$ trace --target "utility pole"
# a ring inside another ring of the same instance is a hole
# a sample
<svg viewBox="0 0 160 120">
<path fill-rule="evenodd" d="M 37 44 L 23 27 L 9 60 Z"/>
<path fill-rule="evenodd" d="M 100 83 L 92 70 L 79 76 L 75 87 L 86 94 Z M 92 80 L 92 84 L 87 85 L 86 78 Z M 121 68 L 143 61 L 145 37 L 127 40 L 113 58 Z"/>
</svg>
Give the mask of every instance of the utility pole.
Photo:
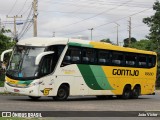
<svg viewBox="0 0 160 120">
<path fill-rule="evenodd" d="M 33 31 L 33 36 L 36 37 L 37 37 L 37 18 L 38 14 L 37 10 L 38 4 L 38 0 L 34 0 L 33 3 L 33 11 L 34 9 L 33 13 L 34 11 L 33 16 L 33 24 L 34 22 Z"/>
<path fill-rule="evenodd" d="M 55 32 L 53 32 L 53 36 L 51 37 L 55 37 Z"/>
<path fill-rule="evenodd" d="M 2 32 L 2 28 L 1 17 L 0 20 L 0 34 Z"/>
<path fill-rule="evenodd" d="M 93 28 L 87 30 L 91 30 L 91 42 L 92 40 L 92 32 Z"/>
<path fill-rule="evenodd" d="M 129 21 L 129 47 L 131 44 L 131 18 L 130 16 L 128 23 Z"/>
<path fill-rule="evenodd" d="M 2 26 L 1 21 L 1 17 L 0 19 L 0 32 L 2 27 L 1 26 Z"/>
<path fill-rule="evenodd" d="M 17 17 L 18 18 L 22 18 L 22 14 L 21 16 L 15 15 L 17 16 L 9 17 L 8 15 L 5 17 L 9 18 L 13 18 L 14 20 L 14 39 L 18 38 L 17 37 L 16 22 Z"/>
<path fill-rule="evenodd" d="M 115 23 L 117 26 L 117 47 L 119 44 L 119 26 L 121 26 L 117 23 Z"/>
<path fill-rule="evenodd" d="M 119 42 L 119 46 L 122 46 L 123 44 L 123 42 Z"/>
</svg>

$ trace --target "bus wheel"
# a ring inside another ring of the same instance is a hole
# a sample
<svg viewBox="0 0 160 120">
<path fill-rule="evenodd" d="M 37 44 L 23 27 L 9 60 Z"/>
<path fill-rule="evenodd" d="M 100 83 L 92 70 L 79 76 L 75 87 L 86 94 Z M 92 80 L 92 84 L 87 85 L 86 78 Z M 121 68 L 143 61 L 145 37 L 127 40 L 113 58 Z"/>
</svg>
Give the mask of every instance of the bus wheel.
<svg viewBox="0 0 160 120">
<path fill-rule="evenodd" d="M 131 95 L 131 88 L 128 86 L 126 86 L 123 91 L 122 98 L 123 99 L 129 99 Z"/>
<path fill-rule="evenodd" d="M 132 93 L 131 98 L 135 99 L 139 99 L 138 98 L 140 94 L 141 89 L 140 88 L 139 86 L 135 86 L 133 90 L 132 89 Z"/>
<path fill-rule="evenodd" d="M 58 88 L 57 96 L 54 96 L 53 98 L 54 100 L 63 101 L 67 100 L 67 99 L 69 95 L 69 88 L 65 85 L 61 85 L 63 86 L 60 86 L 59 90 Z"/>
<path fill-rule="evenodd" d="M 31 96 L 27 96 L 31 99 L 33 100 L 37 100 L 41 97 Z"/>
</svg>

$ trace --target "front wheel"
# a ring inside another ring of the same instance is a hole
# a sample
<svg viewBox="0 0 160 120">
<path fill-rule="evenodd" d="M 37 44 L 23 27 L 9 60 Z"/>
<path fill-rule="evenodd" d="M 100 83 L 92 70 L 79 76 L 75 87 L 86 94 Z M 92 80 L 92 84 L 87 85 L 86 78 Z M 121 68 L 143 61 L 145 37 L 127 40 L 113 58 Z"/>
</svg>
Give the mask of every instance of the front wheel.
<svg viewBox="0 0 160 120">
<path fill-rule="evenodd" d="M 67 100 L 67 99 L 69 95 L 69 88 L 65 85 L 61 85 L 63 86 L 60 86 L 59 90 L 58 88 L 57 96 L 55 96 L 52 98 L 59 101 L 63 101 Z"/>
</svg>

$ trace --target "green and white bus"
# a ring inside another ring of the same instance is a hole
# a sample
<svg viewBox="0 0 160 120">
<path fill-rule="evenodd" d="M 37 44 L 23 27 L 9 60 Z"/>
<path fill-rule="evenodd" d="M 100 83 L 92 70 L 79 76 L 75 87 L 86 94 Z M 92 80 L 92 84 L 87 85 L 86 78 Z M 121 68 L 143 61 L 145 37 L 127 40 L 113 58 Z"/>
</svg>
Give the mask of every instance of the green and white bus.
<svg viewBox="0 0 160 120">
<path fill-rule="evenodd" d="M 156 73 L 157 65 L 156 58 L 157 56 L 155 52 L 150 51 L 146 51 L 128 48 L 112 45 L 108 43 L 89 41 L 85 40 L 62 38 L 30 38 L 18 42 L 13 49 L 7 50 L 2 53 L 1 58 L 2 62 L 5 54 L 12 51 L 12 54 L 6 71 L 5 84 L 4 89 L 8 92 L 21 94 L 26 95 L 33 99 L 37 99 L 43 96 L 48 96 L 52 97 L 56 100 L 66 100 L 70 96 L 89 95 L 93 95 L 98 97 L 111 96 L 116 96 L 121 97 L 125 99 L 132 98 L 138 98 L 139 95 L 154 94 L 155 89 Z"/>
</svg>

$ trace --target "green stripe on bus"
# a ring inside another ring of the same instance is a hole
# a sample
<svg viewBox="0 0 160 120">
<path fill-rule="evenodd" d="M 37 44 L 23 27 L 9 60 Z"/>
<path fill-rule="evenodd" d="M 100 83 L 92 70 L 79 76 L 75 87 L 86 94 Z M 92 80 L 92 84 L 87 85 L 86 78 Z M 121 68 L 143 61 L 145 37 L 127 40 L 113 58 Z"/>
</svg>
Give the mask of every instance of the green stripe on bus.
<svg viewBox="0 0 160 120">
<path fill-rule="evenodd" d="M 101 66 L 91 65 L 77 65 L 88 87 L 89 87 L 94 90 L 113 90 L 113 89 L 110 84 Z"/>
<path fill-rule="evenodd" d="M 90 65 L 92 71 L 94 76 L 96 79 L 96 80 L 101 88 L 105 90 L 113 90 L 113 89 L 108 80 L 101 66 Z"/>
<path fill-rule="evenodd" d="M 95 78 L 91 69 L 89 65 L 77 65 L 84 79 L 86 84 L 87 84 L 87 86 L 94 90 L 103 90 L 99 85 L 97 82 L 96 78 Z"/>
<path fill-rule="evenodd" d="M 68 45 L 74 46 L 85 47 L 93 48 L 93 45 L 87 44 L 82 44 L 73 42 L 69 42 Z"/>
</svg>

